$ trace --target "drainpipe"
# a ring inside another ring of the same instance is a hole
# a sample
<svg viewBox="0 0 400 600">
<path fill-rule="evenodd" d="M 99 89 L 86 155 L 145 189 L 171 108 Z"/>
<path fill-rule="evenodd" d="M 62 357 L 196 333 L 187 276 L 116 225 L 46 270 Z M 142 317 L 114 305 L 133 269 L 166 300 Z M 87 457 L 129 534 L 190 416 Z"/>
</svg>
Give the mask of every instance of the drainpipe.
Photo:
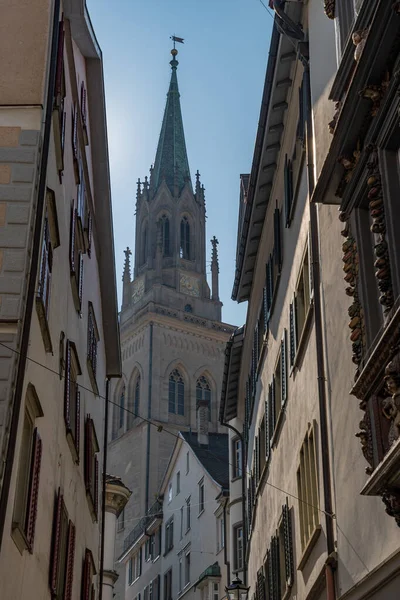
<svg viewBox="0 0 400 600">
<path fill-rule="evenodd" d="M 102 600 L 103 594 L 103 585 L 104 563 L 105 539 L 105 523 L 106 501 L 106 484 L 107 462 L 108 431 L 109 405 L 109 378 L 106 379 L 105 404 L 104 433 L 103 448 L 103 462 L 102 475 L 103 479 L 102 484 L 102 512 L 101 535 L 100 562 L 100 579 L 99 600 Z"/>
<path fill-rule="evenodd" d="M 15 451 L 22 400 L 22 396 L 30 333 L 31 321 L 35 296 L 36 282 L 39 262 L 39 258 L 46 185 L 48 160 L 51 130 L 56 70 L 59 26 L 60 0 L 54 0 L 54 7 L 52 27 L 52 34 L 46 104 L 44 119 L 42 152 L 40 157 L 38 191 L 36 201 L 37 205 L 31 251 L 30 271 L 28 277 L 25 312 L 22 329 L 19 359 L 17 370 L 12 412 L 3 483 L 0 501 L 0 551 L 2 542 L 9 495 L 11 477 L 14 464 Z"/>
<path fill-rule="evenodd" d="M 228 561 L 227 548 L 227 537 L 226 533 L 227 531 L 226 522 L 227 524 L 226 517 L 226 509 L 228 500 L 226 499 L 225 499 L 223 507 L 224 529 L 224 562 L 227 568 L 227 584 L 229 587 L 230 583 L 230 561 Z"/>
<path fill-rule="evenodd" d="M 334 575 L 333 570 L 336 562 L 335 555 L 332 501 L 332 496 L 328 428 L 327 399 L 325 382 L 326 378 L 325 372 L 320 285 L 320 270 L 318 218 L 316 204 L 310 201 L 310 221 L 312 264 L 312 273 L 314 285 L 314 317 L 316 342 L 318 393 L 320 424 L 322 467 L 324 498 L 324 504 L 328 558 L 325 565 L 326 571 L 326 578 L 327 600 L 335 600 L 336 596 Z M 306 146 L 309 198 L 311 198 L 315 185 L 313 151 L 313 132 L 310 77 L 309 65 L 307 64 L 304 71 L 304 78 L 306 105 Z"/>
<path fill-rule="evenodd" d="M 242 517 L 243 539 L 243 584 L 247 586 L 247 569 L 246 558 L 247 542 L 246 519 L 246 509 L 245 500 L 246 496 L 245 479 L 245 475 L 246 471 L 245 466 L 245 461 L 244 442 L 243 435 L 234 427 L 228 423 L 222 421 L 222 418 L 220 421 L 221 425 L 226 427 L 234 432 L 239 438 L 241 442 L 241 446 L 242 450 L 241 454 L 242 462 L 241 467 L 242 475 L 241 473 L 242 495 Z"/>
<path fill-rule="evenodd" d="M 149 352 L 149 374 L 148 397 L 148 413 L 147 417 L 150 421 L 151 417 L 151 411 L 152 389 L 152 377 L 153 355 L 153 323 L 150 323 L 150 329 Z M 146 484 L 145 491 L 145 511 L 149 510 L 149 499 L 150 459 L 150 436 L 151 432 L 150 430 L 151 426 L 148 422 L 147 431 L 147 439 L 146 462 Z"/>
</svg>

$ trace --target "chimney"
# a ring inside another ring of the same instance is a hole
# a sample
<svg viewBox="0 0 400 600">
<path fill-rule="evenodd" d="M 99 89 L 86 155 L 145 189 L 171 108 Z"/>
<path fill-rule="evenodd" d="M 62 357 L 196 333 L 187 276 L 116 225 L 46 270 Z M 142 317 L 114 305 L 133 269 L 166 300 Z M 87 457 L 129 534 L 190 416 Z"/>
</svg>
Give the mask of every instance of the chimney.
<svg viewBox="0 0 400 600">
<path fill-rule="evenodd" d="M 208 411 L 209 405 L 207 400 L 203 399 L 197 401 L 197 432 L 198 442 L 199 446 L 209 446 L 209 437 L 208 435 L 209 431 L 209 426 Z"/>
</svg>

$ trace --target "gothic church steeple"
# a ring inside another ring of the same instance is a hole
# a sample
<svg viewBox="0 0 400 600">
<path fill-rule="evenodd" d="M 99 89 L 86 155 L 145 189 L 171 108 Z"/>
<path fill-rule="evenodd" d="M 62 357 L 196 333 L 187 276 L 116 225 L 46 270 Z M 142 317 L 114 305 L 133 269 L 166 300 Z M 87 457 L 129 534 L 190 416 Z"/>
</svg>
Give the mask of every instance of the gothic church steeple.
<svg viewBox="0 0 400 600">
<path fill-rule="evenodd" d="M 164 179 L 172 194 L 175 195 L 175 188 L 177 188 L 179 194 L 186 182 L 190 182 L 190 173 L 184 133 L 177 76 L 177 67 L 179 63 L 176 59 L 178 51 L 174 48 L 171 52 L 173 57 L 170 63 L 172 70 L 171 77 L 161 131 L 158 144 L 151 182 L 154 193 L 155 193 Z"/>
</svg>

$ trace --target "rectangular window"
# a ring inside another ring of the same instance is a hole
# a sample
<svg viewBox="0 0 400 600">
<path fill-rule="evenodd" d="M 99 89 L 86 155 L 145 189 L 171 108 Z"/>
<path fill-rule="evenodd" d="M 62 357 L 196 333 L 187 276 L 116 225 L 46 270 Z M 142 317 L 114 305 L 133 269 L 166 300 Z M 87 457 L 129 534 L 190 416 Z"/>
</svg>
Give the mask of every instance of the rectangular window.
<svg viewBox="0 0 400 600">
<path fill-rule="evenodd" d="M 233 478 L 237 478 L 242 476 L 242 444 L 240 438 L 235 438 L 232 443 L 233 459 L 233 475 L 232 473 Z"/>
<path fill-rule="evenodd" d="M 204 510 L 204 479 L 202 479 L 199 483 L 198 485 L 199 489 L 199 516 Z"/>
<path fill-rule="evenodd" d="M 169 504 L 172 500 L 173 495 L 172 482 L 170 482 L 168 486 L 168 502 Z"/>
<path fill-rule="evenodd" d="M 96 573 L 94 561 L 91 551 L 88 549 L 86 549 L 85 554 L 82 577 L 82 600 L 94 600 L 95 596 L 95 590 L 93 582 L 93 579 Z"/>
<path fill-rule="evenodd" d="M 72 600 L 73 568 L 74 563 L 75 541 L 75 527 L 68 517 L 63 497 L 59 490 L 55 503 L 52 546 L 50 568 L 50 586 L 52 597 L 57 600 Z"/>
<path fill-rule="evenodd" d="M 186 457 L 186 474 L 190 473 L 189 472 L 189 452 L 187 452 Z"/>
<path fill-rule="evenodd" d="M 165 525 L 165 554 L 167 554 L 173 547 L 173 516 Z"/>
<path fill-rule="evenodd" d="M 27 392 L 20 451 L 12 526 L 13 530 L 13 538 L 21 552 L 26 547 L 31 553 L 33 550 L 39 493 L 39 486 L 42 451 L 42 442 L 38 430 L 35 426 L 35 419 L 44 415 L 32 384 L 30 384 Z"/>
<path fill-rule="evenodd" d="M 190 528 L 191 526 L 191 508 L 190 504 L 191 498 L 190 495 L 186 500 L 186 522 L 187 526 L 186 528 L 187 532 Z"/>
<path fill-rule="evenodd" d="M 88 414 L 87 416 L 85 426 L 85 467 L 84 471 L 85 477 L 85 484 L 88 498 L 91 509 L 96 519 L 98 514 L 98 480 L 99 476 L 98 461 L 96 454 L 100 451 L 93 421 Z"/>
<path fill-rule="evenodd" d="M 184 511 L 184 507 L 182 506 L 180 510 L 180 537 L 181 541 L 183 537 L 183 525 Z"/>
<path fill-rule="evenodd" d="M 97 351 L 99 339 L 99 334 L 93 307 L 92 303 L 89 301 L 88 310 L 88 319 L 87 342 L 87 362 L 90 379 L 95 392 L 97 395 L 98 389 L 96 380 L 97 366 Z"/>
<path fill-rule="evenodd" d="M 189 584 L 190 582 L 190 560 L 191 562 L 190 556 L 190 552 L 188 552 L 185 556 L 185 586 Z"/>
<path fill-rule="evenodd" d="M 180 492 L 180 471 L 178 471 L 176 477 L 176 494 L 178 495 Z"/>
<path fill-rule="evenodd" d="M 74 343 L 68 340 L 66 344 L 65 388 L 64 389 L 64 417 L 68 442 L 75 461 L 79 464 L 80 438 L 80 393 L 76 378 L 81 375 L 81 371 Z"/>
<path fill-rule="evenodd" d="M 213 583 L 213 600 L 219 600 L 219 584 L 217 583 Z"/>
<path fill-rule="evenodd" d="M 181 555 L 179 558 L 179 592 L 181 592 L 183 588 L 183 559 Z"/>
<path fill-rule="evenodd" d="M 128 581 L 130 585 L 140 577 L 142 572 L 142 548 L 141 547 L 137 553 L 134 556 L 130 558 L 128 565 Z"/>
<path fill-rule="evenodd" d="M 152 600 L 160 600 L 160 575 L 158 575 L 152 582 Z"/>
<path fill-rule="evenodd" d="M 298 279 L 293 301 L 290 305 L 290 363 L 292 367 L 295 361 L 295 357 L 306 325 L 308 313 L 311 306 L 312 292 L 312 279 L 310 276 L 310 244 L 308 243 L 304 256 Z"/>
<path fill-rule="evenodd" d="M 164 575 L 164 600 L 172 600 L 172 569 L 171 567 Z"/>
<path fill-rule="evenodd" d="M 317 460 L 315 442 L 315 425 L 309 429 L 303 443 L 300 453 L 300 464 L 297 473 L 298 494 L 299 500 L 300 533 L 302 549 L 303 551 L 313 535 L 319 524 L 319 516 L 318 507 L 319 505 Z"/>
<path fill-rule="evenodd" d="M 153 560 L 155 560 L 160 556 L 161 552 L 161 527 L 155 532 L 154 536 L 153 553 Z"/>
<path fill-rule="evenodd" d="M 217 532 L 217 552 L 218 552 L 224 548 L 225 542 L 225 528 L 224 517 L 220 516 L 216 518 Z"/>
<path fill-rule="evenodd" d="M 117 523 L 117 532 L 120 532 L 124 530 L 125 526 L 125 507 L 121 512 L 118 518 Z"/>
<path fill-rule="evenodd" d="M 286 227 L 290 227 L 291 219 L 291 211 L 293 199 L 293 172 L 292 161 L 289 159 L 287 154 L 285 155 L 284 176 L 284 187 L 285 209 L 285 223 Z"/>
<path fill-rule="evenodd" d="M 233 528 L 234 546 L 234 570 L 239 571 L 243 569 L 243 527 L 241 523 Z"/>
</svg>

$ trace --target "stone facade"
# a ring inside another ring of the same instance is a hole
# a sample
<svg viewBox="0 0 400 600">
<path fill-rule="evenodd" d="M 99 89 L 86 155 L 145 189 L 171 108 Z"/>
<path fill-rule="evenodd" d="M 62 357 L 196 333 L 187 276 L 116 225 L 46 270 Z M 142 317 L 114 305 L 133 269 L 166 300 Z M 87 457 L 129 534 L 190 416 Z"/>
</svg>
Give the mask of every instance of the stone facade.
<svg viewBox="0 0 400 600">
<path fill-rule="evenodd" d="M 102 481 L 107 379 L 121 375 L 108 160 L 102 58 L 83 0 L 50 1 L 36 0 L 29 2 L 1 2 L 0 79 L 0 460 L 0 562 L 1 596 L 8 599 L 81 598 L 99 597 L 102 544 Z"/>
<path fill-rule="evenodd" d="M 240 215 L 234 298 L 249 302 L 244 336 L 234 335 L 229 344 L 223 384 L 221 422 L 229 421 L 243 436 L 245 449 L 246 557 L 244 573 L 253 599 L 395 598 L 399 580 L 398 524 L 399 520 L 398 469 L 398 391 L 399 387 L 397 218 L 394 211 L 398 186 L 398 103 L 399 20 L 397 4 L 381 2 L 311 2 L 303 5 L 273 0 L 276 24 L 273 31 L 253 166 Z M 232 481 L 230 501 L 240 494 Z"/>
<path fill-rule="evenodd" d="M 218 421 L 218 411 L 225 344 L 234 328 L 221 322 L 221 306 L 218 291 L 218 273 L 217 240 L 213 240 L 212 270 L 214 274 L 211 294 L 207 281 L 206 267 L 205 196 L 198 172 L 193 190 L 190 176 L 184 136 L 176 71 L 178 63 L 174 49 L 171 64 L 172 72 L 165 113 L 154 165 L 150 172 L 150 178 L 138 183 L 136 202 L 136 234 L 133 276 L 131 281 L 130 250 L 126 249 L 123 279 L 123 297 L 120 318 L 123 377 L 112 389 L 113 417 L 110 425 L 109 470 L 122 478 L 133 493 L 125 509 L 124 529 L 117 533 L 116 558 L 123 552 L 124 541 L 137 522 L 153 504 L 179 431 L 190 429 L 197 432 L 199 395 L 210 403 L 209 432 L 221 431 Z M 116 585 L 116 599 L 124 599 L 122 578 Z M 175 157 L 175 165 L 171 173 L 171 156 Z"/>
</svg>

